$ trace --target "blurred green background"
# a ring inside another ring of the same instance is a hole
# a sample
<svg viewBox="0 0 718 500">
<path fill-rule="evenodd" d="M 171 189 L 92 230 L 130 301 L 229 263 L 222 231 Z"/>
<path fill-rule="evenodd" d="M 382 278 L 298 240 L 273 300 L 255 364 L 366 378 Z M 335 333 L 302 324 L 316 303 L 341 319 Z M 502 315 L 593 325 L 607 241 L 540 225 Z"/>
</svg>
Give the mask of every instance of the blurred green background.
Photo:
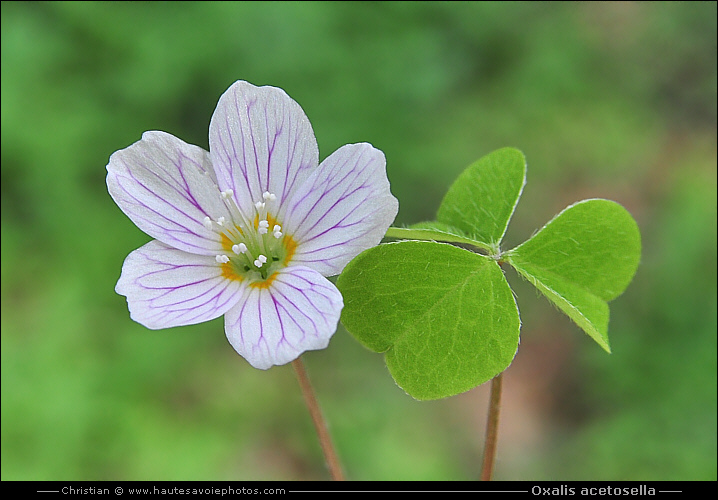
<svg viewBox="0 0 718 500">
<path fill-rule="evenodd" d="M 522 148 L 529 162 L 528 182 L 507 235 L 507 248 L 522 242 L 566 205 L 590 197 L 612 198 L 635 216 L 643 234 L 643 259 L 633 284 L 611 307 L 611 356 L 607 354 L 510 270 L 507 276 L 517 294 L 523 322 L 521 349 L 505 377 L 496 480 L 716 480 L 716 3 L 331 3 L 2 3 L 2 480 L 328 479 L 320 450 L 291 366 L 258 372 L 236 355 L 225 339 L 222 321 L 152 332 L 130 320 L 124 298 L 113 293 L 125 255 L 150 240 L 115 205 L 105 189 L 108 155 L 138 140 L 144 130 L 163 130 L 208 149 L 208 123 L 220 94 L 236 79 L 280 87 L 301 104 L 312 122 L 323 158 L 345 143 L 369 141 L 386 153 L 392 190 L 400 201 L 399 226 L 433 218 L 446 188 L 466 165 L 500 146 Z M 363 480 L 466 480 L 479 478 L 489 384 L 450 399 L 417 403 L 395 386 L 380 356 L 364 349 L 340 327 L 328 349 L 303 356 L 350 479 Z"/>
</svg>

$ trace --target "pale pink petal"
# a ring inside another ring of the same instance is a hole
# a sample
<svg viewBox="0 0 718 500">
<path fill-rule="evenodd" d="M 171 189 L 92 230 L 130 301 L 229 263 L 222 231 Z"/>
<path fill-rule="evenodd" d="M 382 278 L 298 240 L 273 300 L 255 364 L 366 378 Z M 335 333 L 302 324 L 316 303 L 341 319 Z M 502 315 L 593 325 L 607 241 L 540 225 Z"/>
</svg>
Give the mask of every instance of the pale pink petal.
<svg viewBox="0 0 718 500">
<path fill-rule="evenodd" d="M 398 202 L 391 194 L 386 172 L 386 161 L 383 153 L 366 143 L 343 146 L 325 160 L 298 189 L 289 200 L 283 228 L 284 233 L 292 236 L 298 245 L 291 263 L 308 266 L 326 276 L 339 274 L 347 263 L 362 251 L 378 244 L 395 218 L 398 210 Z"/>
<path fill-rule="evenodd" d="M 334 285 L 314 270 L 298 266 L 285 268 L 278 272 L 268 287 L 245 287 L 242 300 L 225 314 L 225 329 L 228 340 L 237 352 L 256 368 L 267 369 L 274 365 L 282 365 L 293 361 L 305 351 L 325 348 L 336 329 L 343 304 L 342 296 Z"/>
<path fill-rule="evenodd" d="M 262 200 L 263 193 L 268 191 L 277 197 L 277 207 L 272 213 L 282 219 L 283 211 L 282 203 L 289 195 L 318 164 L 318 147 L 311 125 L 302 108 L 281 89 L 267 86 L 257 87 L 243 81 L 237 81 L 220 98 L 211 120 L 209 135 L 210 152 L 218 183 L 222 190 L 232 189 L 239 207 L 248 215 L 252 215 L 252 204 Z"/>
<path fill-rule="evenodd" d="M 122 211 L 145 233 L 175 248 L 200 255 L 214 255 L 222 251 L 220 236 L 203 225 L 204 218 L 209 217 L 215 220 L 221 216 L 230 219 L 228 211 L 223 202 L 213 177 L 209 154 L 197 146 L 190 145 L 167 133 L 153 131 L 144 133 L 141 140 L 128 147 L 113 154 L 107 166 L 107 183 L 109 192 Z"/>
<path fill-rule="evenodd" d="M 191 254 L 173 248 L 155 240 L 130 253 L 123 264 L 121 276 L 116 286 L 116 292 L 127 297 L 131 318 L 150 329 L 156 329 L 200 323 L 220 316 L 237 303 L 242 295 L 241 291 L 244 286 L 241 282 L 224 278 L 220 267 L 213 257 Z"/>
</svg>

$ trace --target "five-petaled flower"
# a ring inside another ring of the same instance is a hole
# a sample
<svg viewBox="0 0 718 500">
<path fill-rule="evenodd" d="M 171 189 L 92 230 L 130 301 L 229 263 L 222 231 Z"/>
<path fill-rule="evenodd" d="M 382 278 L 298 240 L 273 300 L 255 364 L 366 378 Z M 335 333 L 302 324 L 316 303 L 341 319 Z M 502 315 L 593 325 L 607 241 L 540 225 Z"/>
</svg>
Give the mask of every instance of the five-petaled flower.
<svg viewBox="0 0 718 500">
<path fill-rule="evenodd" d="M 161 131 L 146 132 L 139 141 L 109 157 L 107 181 L 109 193 L 121 209 L 141 230 L 156 239 L 129 254 L 124 263 L 115 291 L 127 297 L 131 318 L 149 328 L 155 329 L 199 323 L 225 315 L 225 333 L 233 348 L 255 367 L 265 369 L 290 362 L 307 350 L 324 349 L 335 331 L 344 302 L 339 290 L 324 277 L 339 274 L 350 260 L 364 250 L 378 244 L 397 214 L 398 202 L 390 193 L 384 154 L 367 143 L 344 145 L 319 164 L 317 141 L 303 109 L 280 88 L 255 86 L 238 80 L 221 96 L 209 126 L 209 152 Z"/>
</svg>

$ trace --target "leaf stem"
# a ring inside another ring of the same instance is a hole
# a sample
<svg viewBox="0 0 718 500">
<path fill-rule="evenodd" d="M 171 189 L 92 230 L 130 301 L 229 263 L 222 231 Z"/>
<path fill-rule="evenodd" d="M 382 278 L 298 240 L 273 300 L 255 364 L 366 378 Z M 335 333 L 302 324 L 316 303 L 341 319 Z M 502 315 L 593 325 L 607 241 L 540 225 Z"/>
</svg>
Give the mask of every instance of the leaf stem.
<svg viewBox="0 0 718 500">
<path fill-rule="evenodd" d="M 453 243 L 458 243 L 472 246 L 493 254 L 496 250 L 489 245 L 469 238 L 433 229 L 418 229 L 394 227 L 388 227 L 385 237 L 389 238 L 440 242 Z"/>
<path fill-rule="evenodd" d="M 498 434 L 498 428 L 502 387 L 502 373 L 500 373 L 492 380 L 491 387 L 490 400 L 487 423 L 482 471 L 481 476 L 481 481 L 490 481 L 492 477 L 495 462 Z"/>
<path fill-rule="evenodd" d="M 337 481 L 341 481 L 345 480 L 342 470 L 341 464 L 333 446 L 331 438 L 313 389 L 301 358 L 298 358 L 291 363 L 295 370 L 304 399 L 314 424 L 323 453 L 331 475 L 333 480 Z"/>
</svg>

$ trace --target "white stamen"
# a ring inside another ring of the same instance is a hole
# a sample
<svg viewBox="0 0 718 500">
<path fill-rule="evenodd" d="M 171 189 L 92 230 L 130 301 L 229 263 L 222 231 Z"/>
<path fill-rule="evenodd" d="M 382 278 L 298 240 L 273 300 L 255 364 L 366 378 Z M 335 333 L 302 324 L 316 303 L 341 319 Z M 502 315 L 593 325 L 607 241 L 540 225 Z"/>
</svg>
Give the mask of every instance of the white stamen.
<svg viewBox="0 0 718 500">
<path fill-rule="evenodd" d="M 263 199 L 266 201 L 275 201 L 276 199 L 276 195 L 267 191 L 266 190 L 263 194 Z"/>
<path fill-rule="evenodd" d="M 232 246 L 232 251 L 237 255 L 245 253 L 247 249 L 246 245 L 244 243 L 240 243 Z"/>
<path fill-rule="evenodd" d="M 216 255 L 216 259 L 217 263 L 226 263 L 230 260 L 228 256 L 224 255 Z"/>
<path fill-rule="evenodd" d="M 203 223 L 204 227 L 209 230 L 212 230 L 212 222 L 211 220 L 208 216 L 204 218 Z"/>
<path fill-rule="evenodd" d="M 273 230 L 273 232 L 277 232 L 281 231 L 281 226 L 279 225 L 274 225 Z"/>
<path fill-rule="evenodd" d="M 261 261 L 259 262 L 266 263 L 267 261 L 267 257 L 261 254 L 260 253 L 257 260 Z"/>
<path fill-rule="evenodd" d="M 222 216 L 217 219 L 217 224 L 221 226 L 223 226 L 225 221 L 225 217 Z"/>
<path fill-rule="evenodd" d="M 269 222 L 266 220 L 260 220 L 258 224 L 258 233 L 261 235 L 267 234 L 268 230 Z"/>
<path fill-rule="evenodd" d="M 277 239 L 281 238 L 283 235 L 283 233 L 279 231 L 275 231 L 273 234 L 273 236 Z"/>
<path fill-rule="evenodd" d="M 259 210 L 263 209 L 265 206 L 266 205 L 262 202 L 259 201 L 255 203 L 255 207 Z"/>
<path fill-rule="evenodd" d="M 232 189 L 229 189 L 225 191 L 221 191 L 221 195 L 223 199 L 226 199 L 232 197 L 233 195 L 234 194 Z"/>
</svg>

